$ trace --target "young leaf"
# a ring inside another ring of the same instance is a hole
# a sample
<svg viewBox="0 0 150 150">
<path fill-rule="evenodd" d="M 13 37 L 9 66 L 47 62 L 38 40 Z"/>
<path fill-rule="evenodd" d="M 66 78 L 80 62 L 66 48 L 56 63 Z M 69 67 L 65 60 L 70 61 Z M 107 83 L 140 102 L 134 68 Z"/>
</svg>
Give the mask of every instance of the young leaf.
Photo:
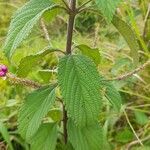
<svg viewBox="0 0 150 150">
<path fill-rule="evenodd" d="M 2 136 L 7 143 L 8 145 L 10 150 L 14 150 L 14 149 L 10 140 L 10 136 L 8 132 L 6 127 L 5 126 L 1 121 L 0 123 L 0 132 Z"/>
<path fill-rule="evenodd" d="M 37 132 L 31 140 L 30 142 L 31 146 L 31 150 L 55 150 L 57 139 L 57 124 L 53 123 L 45 123 L 47 124 L 42 124 L 38 131 Z"/>
<path fill-rule="evenodd" d="M 61 109 L 59 108 L 54 108 L 50 110 L 48 114 L 49 118 L 50 116 L 51 118 L 54 122 L 58 122 L 62 121 L 63 117 L 63 113 Z"/>
<path fill-rule="evenodd" d="M 17 75 L 20 77 L 26 77 L 31 70 L 32 72 L 33 67 L 35 67 L 35 66 L 41 59 L 42 58 L 50 53 L 55 52 L 53 51 L 57 51 L 59 50 L 55 49 L 47 47 L 48 48 L 46 48 L 38 53 L 37 54 L 28 56 L 23 58 L 20 62 L 19 67 L 18 65 Z"/>
<path fill-rule="evenodd" d="M 89 47 L 86 45 L 78 45 L 77 47 L 82 53 L 82 54 L 87 56 L 93 60 L 96 65 L 98 65 L 99 64 L 101 59 L 99 49 L 95 48 L 93 48 L 93 49 Z"/>
<path fill-rule="evenodd" d="M 14 14 L 16 15 L 14 15 L 10 25 L 9 30 L 5 44 L 4 48 L 5 54 L 9 57 L 11 57 L 15 50 L 19 45 L 22 41 L 24 39 L 27 37 L 34 25 L 35 25 L 42 15 L 46 10 L 54 8 L 55 4 L 49 0 L 31 0 L 27 3 Z"/>
<path fill-rule="evenodd" d="M 134 136 L 132 132 L 132 131 L 127 128 L 124 129 L 118 132 L 117 133 L 115 137 L 115 140 L 118 142 L 124 143 L 128 143 L 128 142 L 132 141 L 132 140 Z"/>
<path fill-rule="evenodd" d="M 29 140 L 37 131 L 40 125 L 43 118 L 48 112 L 50 108 L 54 102 L 55 98 L 55 89 L 56 85 L 50 85 L 52 86 L 47 86 L 37 90 L 29 94 L 26 98 L 24 104 L 23 104 L 19 113 L 19 119 L 18 117 L 19 127 L 19 131 L 23 138 L 24 138 L 27 140 Z"/>
<path fill-rule="evenodd" d="M 71 56 L 67 56 L 61 59 L 59 65 L 58 73 L 58 77 L 60 88 L 62 93 L 63 99 L 65 103 L 68 114 L 75 122 L 78 126 L 83 126 L 95 123 L 95 120 L 96 122 L 100 111 L 101 105 L 100 82 L 99 75 L 96 69 L 96 67 L 94 63 L 87 57 L 80 55 L 73 55 Z"/>
<path fill-rule="evenodd" d="M 101 12 L 105 18 L 108 22 L 111 22 L 112 19 L 116 9 L 119 4 L 121 0 L 96 0 L 96 4 L 98 8 Z"/>
<path fill-rule="evenodd" d="M 114 15 L 112 22 L 112 23 L 124 38 L 128 45 L 131 51 L 131 56 L 133 59 L 135 66 L 138 64 L 139 60 L 138 49 L 139 51 L 139 46 L 137 38 L 134 32 L 128 24 L 124 21 L 118 17 Z"/>
<path fill-rule="evenodd" d="M 103 137 L 102 130 L 98 124 L 98 123 L 95 124 L 91 126 L 86 126 L 82 128 L 76 126 L 73 121 L 69 120 L 68 123 L 67 130 L 68 128 L 68 139 L 71 143 L 73 146 L 75 150 L 102 150 L 103 148 Z"/>
</svg>

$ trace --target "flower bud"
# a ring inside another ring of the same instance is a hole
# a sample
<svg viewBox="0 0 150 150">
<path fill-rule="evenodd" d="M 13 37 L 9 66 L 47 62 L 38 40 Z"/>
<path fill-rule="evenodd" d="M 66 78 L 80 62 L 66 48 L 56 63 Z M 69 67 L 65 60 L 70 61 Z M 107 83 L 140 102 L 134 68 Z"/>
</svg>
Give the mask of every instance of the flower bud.
<svg viewBox="0 0 150 150">
<path fill-rule="evenodd" d="M 1 65 L 0 68 L 3 72 L 7 73 L 8 72 L 8 68 L 4 65 Z"/>
<path fill-rule="evenodd" d="M 8 70 L 7 66 L 3 65 L 0 65 L 0 77 L 3 77 L 7 75 L 5 74 L 9 71 Z"/>
<path fill-rule="evenodd" d="M 3 77 L 7 74 L 5 72 L 1 71 L 0 72 L 0 77 Z"/>
</svg>

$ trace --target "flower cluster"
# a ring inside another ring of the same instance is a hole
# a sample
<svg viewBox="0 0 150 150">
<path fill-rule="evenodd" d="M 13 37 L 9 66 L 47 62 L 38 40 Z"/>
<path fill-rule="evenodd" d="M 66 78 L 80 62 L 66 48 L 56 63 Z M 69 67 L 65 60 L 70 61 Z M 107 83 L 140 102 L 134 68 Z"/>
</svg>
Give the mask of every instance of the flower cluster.
<svg viewBox="0 0 150 150">
<path fill-rule="evenodd" d="M 3 65 L 0 65 L 0 77 L 3 77 L 7 75 L 5 74 L 9 71 L 8 70 L 7 66 Z"/>
</svg>

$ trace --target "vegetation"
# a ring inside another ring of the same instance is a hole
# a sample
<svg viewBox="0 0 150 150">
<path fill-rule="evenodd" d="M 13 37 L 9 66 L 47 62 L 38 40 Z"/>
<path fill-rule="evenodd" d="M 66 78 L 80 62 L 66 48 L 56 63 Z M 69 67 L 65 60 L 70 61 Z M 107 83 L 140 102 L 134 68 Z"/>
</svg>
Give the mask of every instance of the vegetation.
<svg viewBox="0 0 150 150">
<path fill-rule="evenodd" d="M 149 0 L 87 0 L 69 0 L 21 0 L 0 0 L 0 91 L 0 149 L 21 150 L 127 150 L 150 150 L 150 57 L 150 4 Z"/>
</svg>

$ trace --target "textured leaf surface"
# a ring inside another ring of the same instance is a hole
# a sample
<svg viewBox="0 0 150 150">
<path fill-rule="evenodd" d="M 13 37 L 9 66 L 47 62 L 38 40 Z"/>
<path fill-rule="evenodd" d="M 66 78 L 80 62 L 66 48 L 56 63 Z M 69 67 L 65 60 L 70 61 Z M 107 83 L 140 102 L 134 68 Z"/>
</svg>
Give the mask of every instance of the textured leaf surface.
<svg viewBox="0 0 150 150">
<path fill-rule="evenodd" d="M 108 22 L 111 22 L 112 19 L 116 9 L 119 4 L 121 0 L 96 0 L 96 4 L 99 9 Z"/>
<path fill-rule="evenodd" d="M 14 14 L 16 15 L 14 15 L 10 25 L 9 30 L 5 44 L 4 49 L 5 52 L 8 57 L 12 56 L 16 48 L 17 48 L 24 38 L 26 38 L 33 27 L 37 22 L 45 11 L 54 7 L 54 3 L 53 3 L 49 0 L 31 0 L 27 3 Z"/>
<path fill-rule="evenodd" d="M 38 131 L 37 132 L 31 140 L 30 142 L 31 144 L 31 150 L 55 150 L 57 138 L 57 124 L 48 123 L 46 124 L 42 124 Z"/>
<path fill-rule="evenodd" d="M 117 90 L 111 82 L 109 81 L 104 80 L 104 78 L 102 77 L 99 78 L 101 79 L 100 83 L 103 89 L 105 89 L 105 95 L 107 99 L 108 99 L 115 109 L 115 110 L 119 111 L 121 109 L 122 103 L 122 99 L 119 92 Z"/>
<path fill-rule="evenodd" d="M 26 77 L 31 70 L 32 72 L 33 66 L 34 68 L 36 64 L 45 56 L 50 53 L 55 52 L 53 51 L 58 51 L 57 49 L 49 48 L 45 48 L 45 49 L 34 55 L 30 55 L 26 57 L 23 58 L 20 62 L 19 67 L 18 65 L 17 75 L 20 77 Z"/>
<path fill-rule="evenodd" d="M 58 74 L 58 78 L 60 86 L 62 93 L 63 99 L 65 103 L 68 114 L 75 122 L 77 125 L 82 126 L 88 125 L 93 123 L 97 120 L 100 110 L 101 106 L 100 85 L 100 81 L 98 72 L 97 72 L 95 64 L 87 57 L 80 55 L 75 55 L 71 56 L 67 56 L 61 59 L 59 65 Z"/>
<path fill-rule="evenodd" d="M 130 48 L 131 52 L 131 57 L 133 58 L 135 66 L 136 65 L 137 65 L 139 61 L 138 50 L 139 50 L 139 46 L 137 38 L 134 32 L 128 24 L 124 21 L 118 17 L 116 16 L 114 16 L 112 22 L 112 23 L 124 38 Z"/>
<path fill-rule="evenodd" d="M 35 134 L 39 127 L 43 118 L 47 114 L 50 109 L 50 108 L 54 102 L 55 98 L 55 85 L 50 85 L 52 86 L 47 86 L 37 90 L 28 95 L 25 100 L 24 104 L 23 104 L 19 113 L 19 119 L 18 117 L 19 127 L 19 131 L 23 138 L 25 138 L 28 140 Z"/>
<path fill-rule="evenodd" d="M 73 146 L 75 150 L 102 150 L 103 148 L 103 137 L 102 130 L 98 124 L 98 123 L 91 126 L 87 126 L 82 128 L 75 126 L 74 122 L 70 120 L 69 119 L 67 128 L 68 130 L 68 138 L 71 143 Z"/>
<path fill-rule="evenodd" d="M 5 143 L 6 141 L 8 145 L 10 150 L 14 150 L 14 149 L 10 140 L 10 136 L 8 132 L 6 127 L 5 126 L 1 121 L 0 123 L 0 133 L 4 139 L 5 141 Z"/>
<path fill-rule="evenodd" d="M 99 64 L 101 59 L 99 49 L 95 48 L 91 48 L 86 45 L 78 45 L 77 48 L 81 50 L 79 51 L 81 51 L 83 55 L 87 56 L 93 60 L 96 65 L 98 65 Z"/>
</svg>

